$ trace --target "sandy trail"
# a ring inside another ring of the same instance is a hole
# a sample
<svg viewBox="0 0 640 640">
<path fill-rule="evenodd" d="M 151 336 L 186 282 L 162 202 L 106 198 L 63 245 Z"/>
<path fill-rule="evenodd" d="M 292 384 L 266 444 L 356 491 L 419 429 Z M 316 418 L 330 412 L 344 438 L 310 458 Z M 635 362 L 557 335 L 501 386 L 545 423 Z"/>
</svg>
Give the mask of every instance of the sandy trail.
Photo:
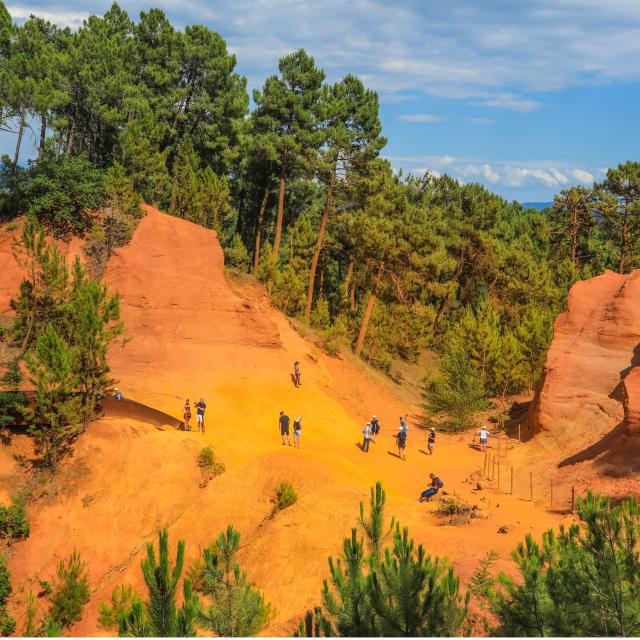
<svg viewBox="0 0 640 640">
<path fill-rule="evenodd" d="M 433 458 L 426 455 L 426 436 L 410 421 L 406 463 L 397 458 L 394 437 L 400 414 L 415 412 L 388 381 L 346 358 L 339 360 L 321 354 L 293 330 L 288 320 L 257 297 L 242 299 L 232 292 L 223 275 L 222 253 L 214 233 L 149 208 L 131 243 L 112 258 L 104 279 L 121 292 L 123 315 L 131 341 L 110 353 L 113 370 L 125 395 L 180 417 L 185 398 L 206 397 L 206 434 L 161 430 L 131 419 L 105 419 L 92 424 L 51 489 L 32 509 L 32 537 L 15 547 L 11 560 L 18 606 L 27 589 L 37 587 L 36 578 L 51 579 L 57 562 L 76 547 L 89 566 L 93 595 L 82 620 L 72 631 L 77 635 L 105 634 L 97 625 L 98 608 L 118 583 L 130 583 L 141 589 L 140 563 L 146 541 L 155 540 L 157 528 L 169 526 L 172 547 L 180 537 L 187 542 L 187 564 L 231 522 L 242 533 L 240 563 L 278 611 L 266 633 L 289 635 L 306 609 L 318 603 L 322 581 L 328 574 L 327 557 L 339 553 L 343 539 L 356 524 L 359 500 L 368 500 L 369 488 L 380 479 L 387 491 L 388 509 L 430 553 L 449 557 L 464 580 L 469 577 L 481 557 L 492 548 L 500 554 L 499 569 L 510 569 L 509 553 L 525 534 L 555 526 L 562 518 L 524 500 L 487 491 L 475 492 L 467 477 L 482 467 L 483 455 L 469 446 L 469 436 L 439 436 Z M 439 474 L 447 489 L 482 505 L 485 517 L 463 527 L 439 526 L 432 505 L 415 504 L 431 470 Z M 303 417 L 302 449 L 281 445 L 277 423 L 279 409 Z M 196 457 L 205 444 L 212 444 L 227 471 L 202 488 Z M 271 498 L 278 482 L 290 480 L 300 498 L 294 506 L 271 518 Z M 380 417 L 382 433 L 367 455 L 359 449 L 362 424 L 374 412 Z M 302 362 L 303 387 L 295 388 L 289 377 L 294 359 Z M 496 533 L 503 524 L 511 527 L 507 534 Z"/>
</svg>

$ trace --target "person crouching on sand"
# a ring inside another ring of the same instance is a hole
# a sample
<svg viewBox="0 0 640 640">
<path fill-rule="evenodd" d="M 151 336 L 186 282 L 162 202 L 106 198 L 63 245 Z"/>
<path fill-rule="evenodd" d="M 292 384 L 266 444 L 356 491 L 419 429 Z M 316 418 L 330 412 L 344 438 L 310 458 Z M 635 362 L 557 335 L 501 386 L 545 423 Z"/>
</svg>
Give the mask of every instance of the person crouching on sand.
<svg viewBox="0 0 640 640">
<path fill-rule="evenodd" d="M 423 503 L 421 502 L 429 501 L 433 496 L 437 494 L 440 489 L 445 485 L 434 473 L 430 473 L 430 479 L 431 481 L 429 487 L 421 493 L 418 502 Z"/>
<path fill-rule="evenodd" d="M 187 399 L 185 403 L 183 416 L 184 418 L 185 431 L 190 431 L 191 429 L 190 425 L 191 413 L 191 409 L 189 399 Z"/>
</svg>

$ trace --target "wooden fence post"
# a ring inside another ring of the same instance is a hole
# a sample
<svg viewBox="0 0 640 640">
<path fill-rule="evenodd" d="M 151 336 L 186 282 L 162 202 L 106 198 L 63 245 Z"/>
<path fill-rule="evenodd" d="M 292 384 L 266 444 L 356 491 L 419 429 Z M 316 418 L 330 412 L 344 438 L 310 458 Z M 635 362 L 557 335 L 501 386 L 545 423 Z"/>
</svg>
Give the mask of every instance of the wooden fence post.
<svg viewBox="0 0 640 640">
<path fill-rule="evenodd" d="M 493 457 L 493 462 L 492 475 L 491 480 L 493 481 L 495 477 L 496 462 L 496 458 L 495 453 Z"/>
<path fill-rule="evenodd" d="M 522 442 L 521 437 L 521 426 L 522 425 L 518 424 L 518 438 L 519 442 Z"/>
<path fill-rule="evenodd" d="M 484 460 L 483 473 L 484 477 L 488 476 L 487 475 L 487 451 L 485 450 Z"/>
<path fill-rule="evenodd" d="M 532 472 L 530 472 L 530 500 L 533 501 L 533 487 L 532 476 Z"/>
<path fill-rule="evenodd" d="M 572 513 L 574 511 L 575 503 L 575 487 L 572 486 L 571 493 L 571 509 Z"/>
</svg>

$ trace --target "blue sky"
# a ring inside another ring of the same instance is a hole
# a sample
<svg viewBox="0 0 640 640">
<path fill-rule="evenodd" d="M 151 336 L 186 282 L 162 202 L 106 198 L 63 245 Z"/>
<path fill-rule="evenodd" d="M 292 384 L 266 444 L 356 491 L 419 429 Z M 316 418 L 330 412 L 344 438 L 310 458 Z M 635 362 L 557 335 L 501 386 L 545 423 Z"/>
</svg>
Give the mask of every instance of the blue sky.
<svg viewBox="0 0 640 640">
<path fill-rule="evenodd" d="M 135 18 L 140 10 L 158 5 L 178 26 L 200 22 L 220 32 L 238 59 L 238 71 L 248 76 L 250 88 L 260 86 L 266 76 L 276 71 L 278 57 L 303 46 L 334 81 L 348 72 L 355 73 L 380 94 L 384 132 L 389 142 L 383 153 L 402 171 L 447 173 L 466 182 L 477 181 L 508 198 L 522 201 L 548 200 L 562 188 L 600 179 L 607 167 L 629 160 L 640 160 L 640 0 L 353 0 L 216 0 L 145 0 L 119 2 Z M 89 13 L 103 13 L 111 3 L 103 0 L 6 0 L 9 11 L 19 23 L 33 12 L 56 22 L 78 27 Z M 0 151 L 7 151 L 15 144 L 10 134 L 0 134 Z"/>
</svg>

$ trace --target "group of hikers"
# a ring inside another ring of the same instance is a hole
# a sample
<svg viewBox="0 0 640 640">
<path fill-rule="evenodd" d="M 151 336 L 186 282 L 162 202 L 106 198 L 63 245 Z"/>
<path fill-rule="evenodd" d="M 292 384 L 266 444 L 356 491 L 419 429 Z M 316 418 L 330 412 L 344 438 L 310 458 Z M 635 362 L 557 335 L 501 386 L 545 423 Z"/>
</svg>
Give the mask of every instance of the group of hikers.
<svg viewBox="0 0 640 640">
<path fill-rule="evenodd" d="M 205 427 L 204 416 L 206 408 L 206 404 L 202 396 L 199 401 L 193 404 L 196 410 L 196 419 L 197 431 L 204 433 L 205 431 Z M 190 421 L 192 416 L 190 403 L 189 399 L 186 399 L 183 414 L 185 431 L 191 431 Z"/>
<path fill-rule="evenodd" d="M 376 443 L 376 438 L 380 431 L 380 424 L 376 415 L 373 415 L 371 421 L 367 422 L 362 430 L 363 436 L 363 441 L 360 447 L 363 452 L 368 453 L 371 440 Z M 406 448 L 408 433 L 407 416 L 400 416 L 400 425 L 397 434 L 392 435 L 396 439 L 398 451 L 398 456 L 402 461 L 406 460 Z M 430 428 L 427 437 L 427 447 L 429 455 L 433 455 L 435 445 L 436 433 L 434 428 Z"/>
<path fill-rule="evenodd" d="M 279 416 L 279 429 L 283 447 L 286 443 L 291 447 L 290 432 L 289 430 L 290 426 L 290 420 L 289 416 L 285 414 L 284 410 L 281 410 Z M 300 449 L 301 427 L 302 416 L 297 416 L 293 423 L 294 441 L 293 447 Z M 285 444 L 285 436 L 287 440 Z"/>
</svg>

